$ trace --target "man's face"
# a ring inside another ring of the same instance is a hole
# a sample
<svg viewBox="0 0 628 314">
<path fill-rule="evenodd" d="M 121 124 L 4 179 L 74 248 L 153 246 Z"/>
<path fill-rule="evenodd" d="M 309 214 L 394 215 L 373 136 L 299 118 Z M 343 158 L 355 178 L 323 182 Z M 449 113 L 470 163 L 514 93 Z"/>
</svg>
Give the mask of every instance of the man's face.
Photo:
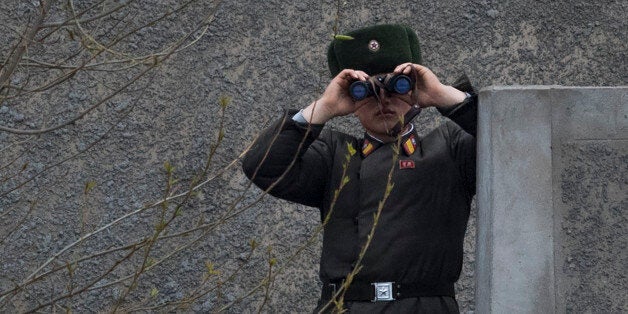
<svg viewBox="0 0 628 314">
<path fill-rule="evenodd" d="M 357 102 L 359 109 L 354 112 L 355 116 L 359 119 L 362 125 L 368 133 L 379 138 L 387 138 L 390 130 L 394 127 L 411 108 L 410 102 L 411 97 L 410 93 L 403 95 L 388 92 L 382 89 L 380 92 L 380 98 L 381 102 L 380 104 L 375 96 L 369 97 Z"/>
</svg>

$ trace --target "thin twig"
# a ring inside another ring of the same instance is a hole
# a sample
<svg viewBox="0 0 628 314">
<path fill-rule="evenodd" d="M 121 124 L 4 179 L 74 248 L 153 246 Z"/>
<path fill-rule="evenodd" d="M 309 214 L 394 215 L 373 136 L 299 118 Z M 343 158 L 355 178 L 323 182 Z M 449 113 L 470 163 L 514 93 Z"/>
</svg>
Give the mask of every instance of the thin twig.
<svg viewBox="0 0 628 314">
<path fill-rule="evenodd" d="M 40 8 L 40 13 L 37 18 L 28 29 L 24 37 L 20 41 L 17 46 L 17 48 L 9 58 L 4 67 L 0 71 L 0 94 L 3 90 L 6 83 L 19 63 L 23 55 L 27 48 L 34 39 L 45 19 L 50 8 L 51 0 L 41 0 Z"/>
</svg>

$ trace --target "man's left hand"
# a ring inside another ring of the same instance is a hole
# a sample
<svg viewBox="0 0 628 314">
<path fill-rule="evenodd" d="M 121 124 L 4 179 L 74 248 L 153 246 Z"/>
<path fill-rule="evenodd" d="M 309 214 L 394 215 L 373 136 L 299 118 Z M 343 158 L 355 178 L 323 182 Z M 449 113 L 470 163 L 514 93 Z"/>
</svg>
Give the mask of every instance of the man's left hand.
<svg viewBox="0 0 628 314">
<path fill-rule="evenodd" d="M 432 106 L 442 108 L 451 107 L 464 101 L 466 97 L 465 93 L 451 86 L 442 84 L 433 72 L 428 68 L 421 65 L 410 63 L 405 63 L 397 66 L 393 73 L 398 74 L 403 74 L 408 76 L 412 76 L 413 69 L 416 74 L 416 84 L 418 91 L 418 105 L 422 107 L 428 107 Z"/>
</svg>

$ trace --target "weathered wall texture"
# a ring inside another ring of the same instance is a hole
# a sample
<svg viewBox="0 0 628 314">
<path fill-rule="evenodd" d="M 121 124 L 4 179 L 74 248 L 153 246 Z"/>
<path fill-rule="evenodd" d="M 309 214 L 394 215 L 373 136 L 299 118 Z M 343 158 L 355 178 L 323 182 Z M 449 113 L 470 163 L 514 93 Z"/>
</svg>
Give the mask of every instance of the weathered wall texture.
<svg viewBox="0 0 628 314">
<path fill-rule="evenodd" d="M 0 310 L 9 312 L 35 309 L 89 311 L 149 309 L 217 310 L 234 301 L 231 311 L 297 312 L 308 312 L 317 300 L 318 211 L 262 196 L 259 190 L 249 187 L 236 160 L 255 135 L 285 108 L 301 108 L 317 98 L 328 80 L 324 54 L 336 21 L 339 32 L 376 23 L 404 23 L 416 30 L 421 39 L 425 63 L 446 83 L 465 71 L 477 86 L 521 84 L 596 85 L 625 85 L 628 77 L 626 65 L 628 4 L 624 1 L 386 1 L 192 1 L 122 0 L 86 1 L 54 1 L 32 38 L 25 26 L 36 23 L 41 1 L 0 1 L 0 60 L 4 61 L 0 80 Z M 466 246 L 466 259 L 457 290 L 462 311 L 473 310 L 475 221 L 472 216 Z M 443 120 L 431 110 L 416 119 L 422 133 Z M 149 206 L 169 195 L 185 193 L 191 183 L 201 184 L 189 197 L 175 196 L 167 206 Z M 329 126 L 359 134 L 354 118 L 334 120 Z M 594 255 L 575 254 L 576 247 L 571 261 L 564 267 L 586 267 Z M 14 59 L 20 37 L 31 38 L 20 59 Z M 221 125 L 220 95 L 232 97 Z M 262 283 L 270 271 L 281 273 L 270 287 Z M 606 155 L 605 149 L 583 147 L 589 156 Z M 571 299 L 588 286 L 584 283 L 565 293 Z M 167 160 L 174 167 L 173 180 L 168 180 L 164 164 Z M 575 201 L 583 206 L 596 200 L 594 193 Z M 222 130 L 225 134 L 215 154 L 211 153 Z M 259 244 L 250 255 L 252 238 Z M 71 16 L 85 12 L 76 23 Z M 56 126 L 52 131 L 32 132 Z M 212 262 L 219 275 L 209 270 Z M 210 155 L 209 168 L 202 172 Z M 261 289 L 248 293 L 262 282 Z"/>
<path fill-rule="evenodd" d="M 628 283 L 625 270 L 628 260 L 628 88 L 616 89 L 587 89 L 558 92 L 553 96 L 563 100 L 566 105 L 554 107 L 553 114 L 553 160 L 555 167 L 553 171 L 555 221 L 554 225 L 555 239 L 555 270 L 557 282 L 556 309 L 562 312 L 611 312 L 616 313 L 628 311 L 628 300 L 625 296 Z"/>
<path fill-rule="evenodd" d="M 494 87 L 485 89 L 480 93 L 479 160 L 477 279 L 476 307 L 480 313 L 565 313 L 622 313 L 628 310 L 625 292 L 628 285 L 625 270 L 628 260 L 628 212 L 626 208 L 628 202 L 628 87 L 607 88 L 585 87 L 530 86 L 526 87 Z"/>
</svg>

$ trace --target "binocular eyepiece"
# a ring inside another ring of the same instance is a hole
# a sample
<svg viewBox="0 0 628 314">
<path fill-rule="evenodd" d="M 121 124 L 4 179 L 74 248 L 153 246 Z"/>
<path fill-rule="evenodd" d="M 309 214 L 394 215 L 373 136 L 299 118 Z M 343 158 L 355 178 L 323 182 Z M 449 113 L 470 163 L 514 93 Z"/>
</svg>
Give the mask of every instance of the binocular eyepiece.
<svg viewBox="0 0 628 314">
<path fill-rule="evenodd" d="M 394 75 L 389 74 L 384 76 L 379 76 L 375 78 L 380 84 L 376 84 L 375 82 L 365 81 L 356 81 L 351 84 L 349 88 L 349 92 L 352 98 L 356 101 L 362 100 L 375 94 L 378 93 L 381 85 L 388 92 L 400 94 L 406 94 L 412 89 L 414 82 L 410 77 L 402 74 Z"/>
</svg>

